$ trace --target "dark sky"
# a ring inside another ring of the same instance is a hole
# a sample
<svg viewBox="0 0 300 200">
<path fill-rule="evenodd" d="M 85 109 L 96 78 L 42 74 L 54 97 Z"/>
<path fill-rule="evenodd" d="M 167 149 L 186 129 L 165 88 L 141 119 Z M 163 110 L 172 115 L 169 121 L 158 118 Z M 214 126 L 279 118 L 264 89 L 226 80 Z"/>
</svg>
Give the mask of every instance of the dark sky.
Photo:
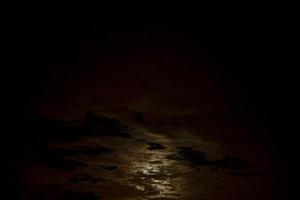
<svg viewBox="0 0 300 200">
<path fill-rule="evenodd" d="M 279 25 L 276 18 L 259 16 L 255 17 L 247 14 L 230 16 L 221 14 L 217 15 L 177 14 L 150 16 L 126 16 L 120 15 L 100 16 L 82 13 L 70 13 L 63 12 L 54 14 L 40 12 L 20 13 L 8 22 L 7 35 L 5 42 L 8 54 L 7 80 L 5 85 L 9 85 L 8 98 L 10 103 L 14 102 L 12 107 L 25 108 L 45 100 L 45 96 L 56 96 L 69 80 L 79 80 L 84 73 L 95 70 L 104 70 L 105 66 L 112 65 L 117 76 L 125 68 L 117 62 L 127 55 L 127 65 L 132 65 L 135 59 L 143 59 L 138 53 L 146 55 L 148 51 L 157 53 L 148 53 L 154 58 L 145 58 L 143 62 L 148 62 L 147 59 L 152 59 L 151 63 L 159 68 L 163 68 L 160 59 L 164 59 L 168 62 L 178 62 L 170 60 L 174 57 L 182 61 L 183 65 L 172 66 L 168 72 L 179 70 L 194 70 L 193 74 L 202 67 L 214 68 L 220 77 L 220 81 L 239 93 L 246 109 L 260 112 L 259 116 L 266 114 L 270 116 L 277 98 L 281 98 L 279 94 L 284 91 L 282 85 L 277 76 L 282 75 L 282 71 L 278 70 L 274 64 L 278 65 L 278 56 L 282 50 L 277 30 Z M 128 81 L 127 77 L 123 76 L 124 80 Z M 180 75 L 170 75 L 175 77 Z"/>
<path fill-rule="evenodd" d="M 85 109 L 87 105 L 93 106 L 113 104 L 123 104 L 119 102 L 133 102 L 137 99 L 154 98 L 158 95 L 163 105 L 169 104 L 184 108 L 188 105 L 196 110 L 205 107 L 221 105 L 222 109 L 235 113 L 236 118 L 251 120 L 251 126 L 261 129 L 276 130 L 271 133 L 267 131 L 267 135 L 276 146 L 287 146 L 289 134 L 279 138 L 277 132 L 281 127 L 277 122 L 282 120 L 285 101 L 287 70 L 278 67 L 282 62 L 284 36 L 279 33 L 281 23 L 276 15 L 257 15 L 250 13 L 228 15 L 220 14 L 200 15 L 194 13 L 186 14 L 182 13 L 146 16 L 110 15 L 103 16 L 83 13 L 31 13 L 23 12 L 9 18 L 6 23 L 4 45 L 7 56 L 4 79 L 6 106 L 10 113 L 29 112 L 47 112 L 52 111 L 58 115 L 67 110 Z M 211 98 L 220 100 L 210 104 Z"/>
</svg>

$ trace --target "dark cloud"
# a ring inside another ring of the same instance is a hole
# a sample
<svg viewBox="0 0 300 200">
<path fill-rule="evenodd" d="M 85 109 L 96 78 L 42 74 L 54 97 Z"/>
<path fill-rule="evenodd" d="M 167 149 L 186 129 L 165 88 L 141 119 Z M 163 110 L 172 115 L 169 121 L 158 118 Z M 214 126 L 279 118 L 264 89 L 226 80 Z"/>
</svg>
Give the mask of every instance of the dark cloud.
<svg viewBox="0 0 300 200">
<path fill-rule="evenodd" d="M 151 150 L 162 150 L 167 148 L 162 145 L 158 143 L 150 142 L 149 142 L 145 144 L 149 145 L 148 149 Z"/>
<path fill-rule="evenodd" d="M 254 175 L 258 174 L 255 171 L 247 161 L 241 158 L 235 157 L 230 157 L 214 160 L 216 159 L 209 159 L 209 158 L 205 152 L 194 149 L 190 147 L 179 147 L 177 153 L 177 154 L 168 155 L 167 158 L 170 159 L 178 161 L 187 161 L 190 166 L 195 167 L 201 167 L 205 166 L 209 167 L 212 171 L 216 172 L 219 170 L 227 170 L 229 174 L 234 175 Z"/>
<path fill-rule="evenodd" d="M 105 116 L 97 115 L 98 114 L 92 112 L 88 112 L 85 116 L 85 127 L 86 131 L 90 134 L 104 134 L 113 136 L 124 137 L 131 137 L 131 136 L 130 132 L 134 131 L 133 129 L 123 124 L 118 120 L 113 118 L 110 118 Z"/>
</svg>

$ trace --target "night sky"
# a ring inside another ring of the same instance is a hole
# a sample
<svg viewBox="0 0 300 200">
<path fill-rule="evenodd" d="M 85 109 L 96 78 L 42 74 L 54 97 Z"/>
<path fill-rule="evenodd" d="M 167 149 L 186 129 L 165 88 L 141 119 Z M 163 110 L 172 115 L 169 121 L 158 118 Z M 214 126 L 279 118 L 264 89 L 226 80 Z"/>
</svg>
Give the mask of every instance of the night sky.
<svg viewBox="0 0 300 200">
<path fill-rule="evenodd" d="M 4 43 L 5 57 L 3 85 L 4 113 L 7 125 L 2 134 L 4 151 L 7 159 L 5 181 L 10 199 L 223 199 L 288 199 L 288 172 L 295 167 L 290 159 L 292 134 L 283 127 L 287 102 L 288 72 L 287 64 L 283 59 L 283 35 L 279 34 L 280 24 L 276 16 L 263 17 L 248 13 L 227 15 L 223 13 L 203 15 L 191 12 L 187 14 L 181 13 L 149 15 L 101 15 L 88 13 L 68 12 L 45 13 L 41 12 L 19 12 L 6 21 Z"/>
</svg>

